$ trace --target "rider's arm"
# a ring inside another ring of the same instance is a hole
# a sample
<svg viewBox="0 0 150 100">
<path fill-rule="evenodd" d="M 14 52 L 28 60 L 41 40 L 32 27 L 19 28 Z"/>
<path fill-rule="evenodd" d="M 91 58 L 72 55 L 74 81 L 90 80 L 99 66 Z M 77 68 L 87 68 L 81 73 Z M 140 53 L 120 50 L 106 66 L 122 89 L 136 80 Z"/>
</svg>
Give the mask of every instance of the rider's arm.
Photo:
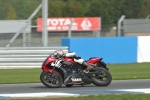
<svg viewBox="0 0 150 100">
<path fill-rule="evenodd" d="M 69 52 L 71 53 L 67 53 L 66 52 L 65 57 L 72 57 L 76 56 L 76 53 L 74 52 Z"/>
</svg>

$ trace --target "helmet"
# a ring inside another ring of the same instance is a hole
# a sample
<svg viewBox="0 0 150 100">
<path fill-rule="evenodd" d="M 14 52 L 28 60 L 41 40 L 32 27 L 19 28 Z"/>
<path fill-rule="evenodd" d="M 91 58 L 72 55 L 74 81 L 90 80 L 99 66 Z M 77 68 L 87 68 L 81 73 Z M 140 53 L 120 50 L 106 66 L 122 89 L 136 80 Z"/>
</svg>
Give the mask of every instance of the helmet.
<svg viewBox="0 0 150 100">
<path fill-rule="evenodd" d="M 59 58 L 63 57 L 65 53 L 63 53 L 65 52 L 61 49 L 54 51 L 53 55 L 55 58 Z"/>
</svg>

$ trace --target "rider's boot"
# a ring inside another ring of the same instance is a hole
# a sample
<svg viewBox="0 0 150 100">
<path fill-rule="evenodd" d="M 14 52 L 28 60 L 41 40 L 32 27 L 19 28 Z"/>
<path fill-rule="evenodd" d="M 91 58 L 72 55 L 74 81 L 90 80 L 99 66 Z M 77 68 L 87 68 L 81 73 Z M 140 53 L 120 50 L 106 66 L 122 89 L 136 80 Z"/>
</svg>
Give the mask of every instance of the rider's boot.
<svg viewBox="0 0 150 100">
<path fill-rule="evenodd" d="M 86 68 L 85 70 L 90 70 L 94 68 L 94 66 L 90 64 L 88 64 L 85 60 L 82 64 L 87 67 Z"/>
<path fill-rule="evenodd" d="M 87 68 L 85 68 L 83 69 L 89 70 L 93 68 L 95 66 L 93 66 L 89 64 L 85 61 L 83 59 L 79 58 L 80 59 L 74 59 L 74 61 L 80 64 L 81 64 Z"/>
</svg>

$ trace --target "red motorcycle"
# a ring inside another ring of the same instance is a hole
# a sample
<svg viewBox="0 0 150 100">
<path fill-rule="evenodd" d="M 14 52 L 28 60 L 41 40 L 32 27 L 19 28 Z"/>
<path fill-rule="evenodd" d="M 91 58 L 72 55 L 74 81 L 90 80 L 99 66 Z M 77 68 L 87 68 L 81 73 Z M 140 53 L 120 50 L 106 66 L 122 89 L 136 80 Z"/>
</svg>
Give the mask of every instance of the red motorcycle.
<svg viewBox="0 0 150 100">
<path fill-rule="evenodd" d="M 66 85 L 66 87 L 72 87 L 74 85 L 79 85 L 83 86 L 87 84 L 91 84 L 92 83 L 97 86 L 107 86 L 111 83 L 112 79 L 112 77 L 108 70 L 109 70 L 106 66 L 106 65 L 102 60 L 102 58 L 94 57 L 87 60 L 87 63 L 96 66 L 89 70 L 84 70 L 85 68 L 86 67 L 82 65 L 75 62 L 74 63 L 73 57 L 69 57 L 61 58 L 62 59 L 58 62 L 60 63 L 59 65 L 61 66 L 57 67 L 51 66 L 51 63 L 59 60 L 51 55 L 49 56 L 48 56 L 46 60 L 43 62 L 42 67 L 42 72 L 40 76 L 40 79 L 43 84 L 47 87 L 52 88 L 58 88 L 62 86 L 62 84 Z"/>
</svg>

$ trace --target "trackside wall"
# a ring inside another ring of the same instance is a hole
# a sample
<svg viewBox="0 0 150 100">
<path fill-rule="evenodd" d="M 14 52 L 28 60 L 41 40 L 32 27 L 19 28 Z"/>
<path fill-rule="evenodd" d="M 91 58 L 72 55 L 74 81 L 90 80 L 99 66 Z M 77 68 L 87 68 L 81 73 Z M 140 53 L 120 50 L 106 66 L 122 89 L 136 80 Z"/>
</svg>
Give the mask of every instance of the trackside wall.
<svg viewBox="0 0 150 100">
<path fill-rule="evenodd" d="M 69 52 L 73 52 L 73 51 L 77 53 L 77 55 L 81 56 L 83 59 L 87 60 L 91 57 L 102 57 L 104 62 L 113 64 L 116 63 L 132 63 L 137 62 L 137 37 L 133 36 L 134 37 L 130 36 L 132 37 L 111 37 L 93 38 L 63 38 L 62 41 L 62 46 L 68 46 L 68 48 Z"/>
</svg>

